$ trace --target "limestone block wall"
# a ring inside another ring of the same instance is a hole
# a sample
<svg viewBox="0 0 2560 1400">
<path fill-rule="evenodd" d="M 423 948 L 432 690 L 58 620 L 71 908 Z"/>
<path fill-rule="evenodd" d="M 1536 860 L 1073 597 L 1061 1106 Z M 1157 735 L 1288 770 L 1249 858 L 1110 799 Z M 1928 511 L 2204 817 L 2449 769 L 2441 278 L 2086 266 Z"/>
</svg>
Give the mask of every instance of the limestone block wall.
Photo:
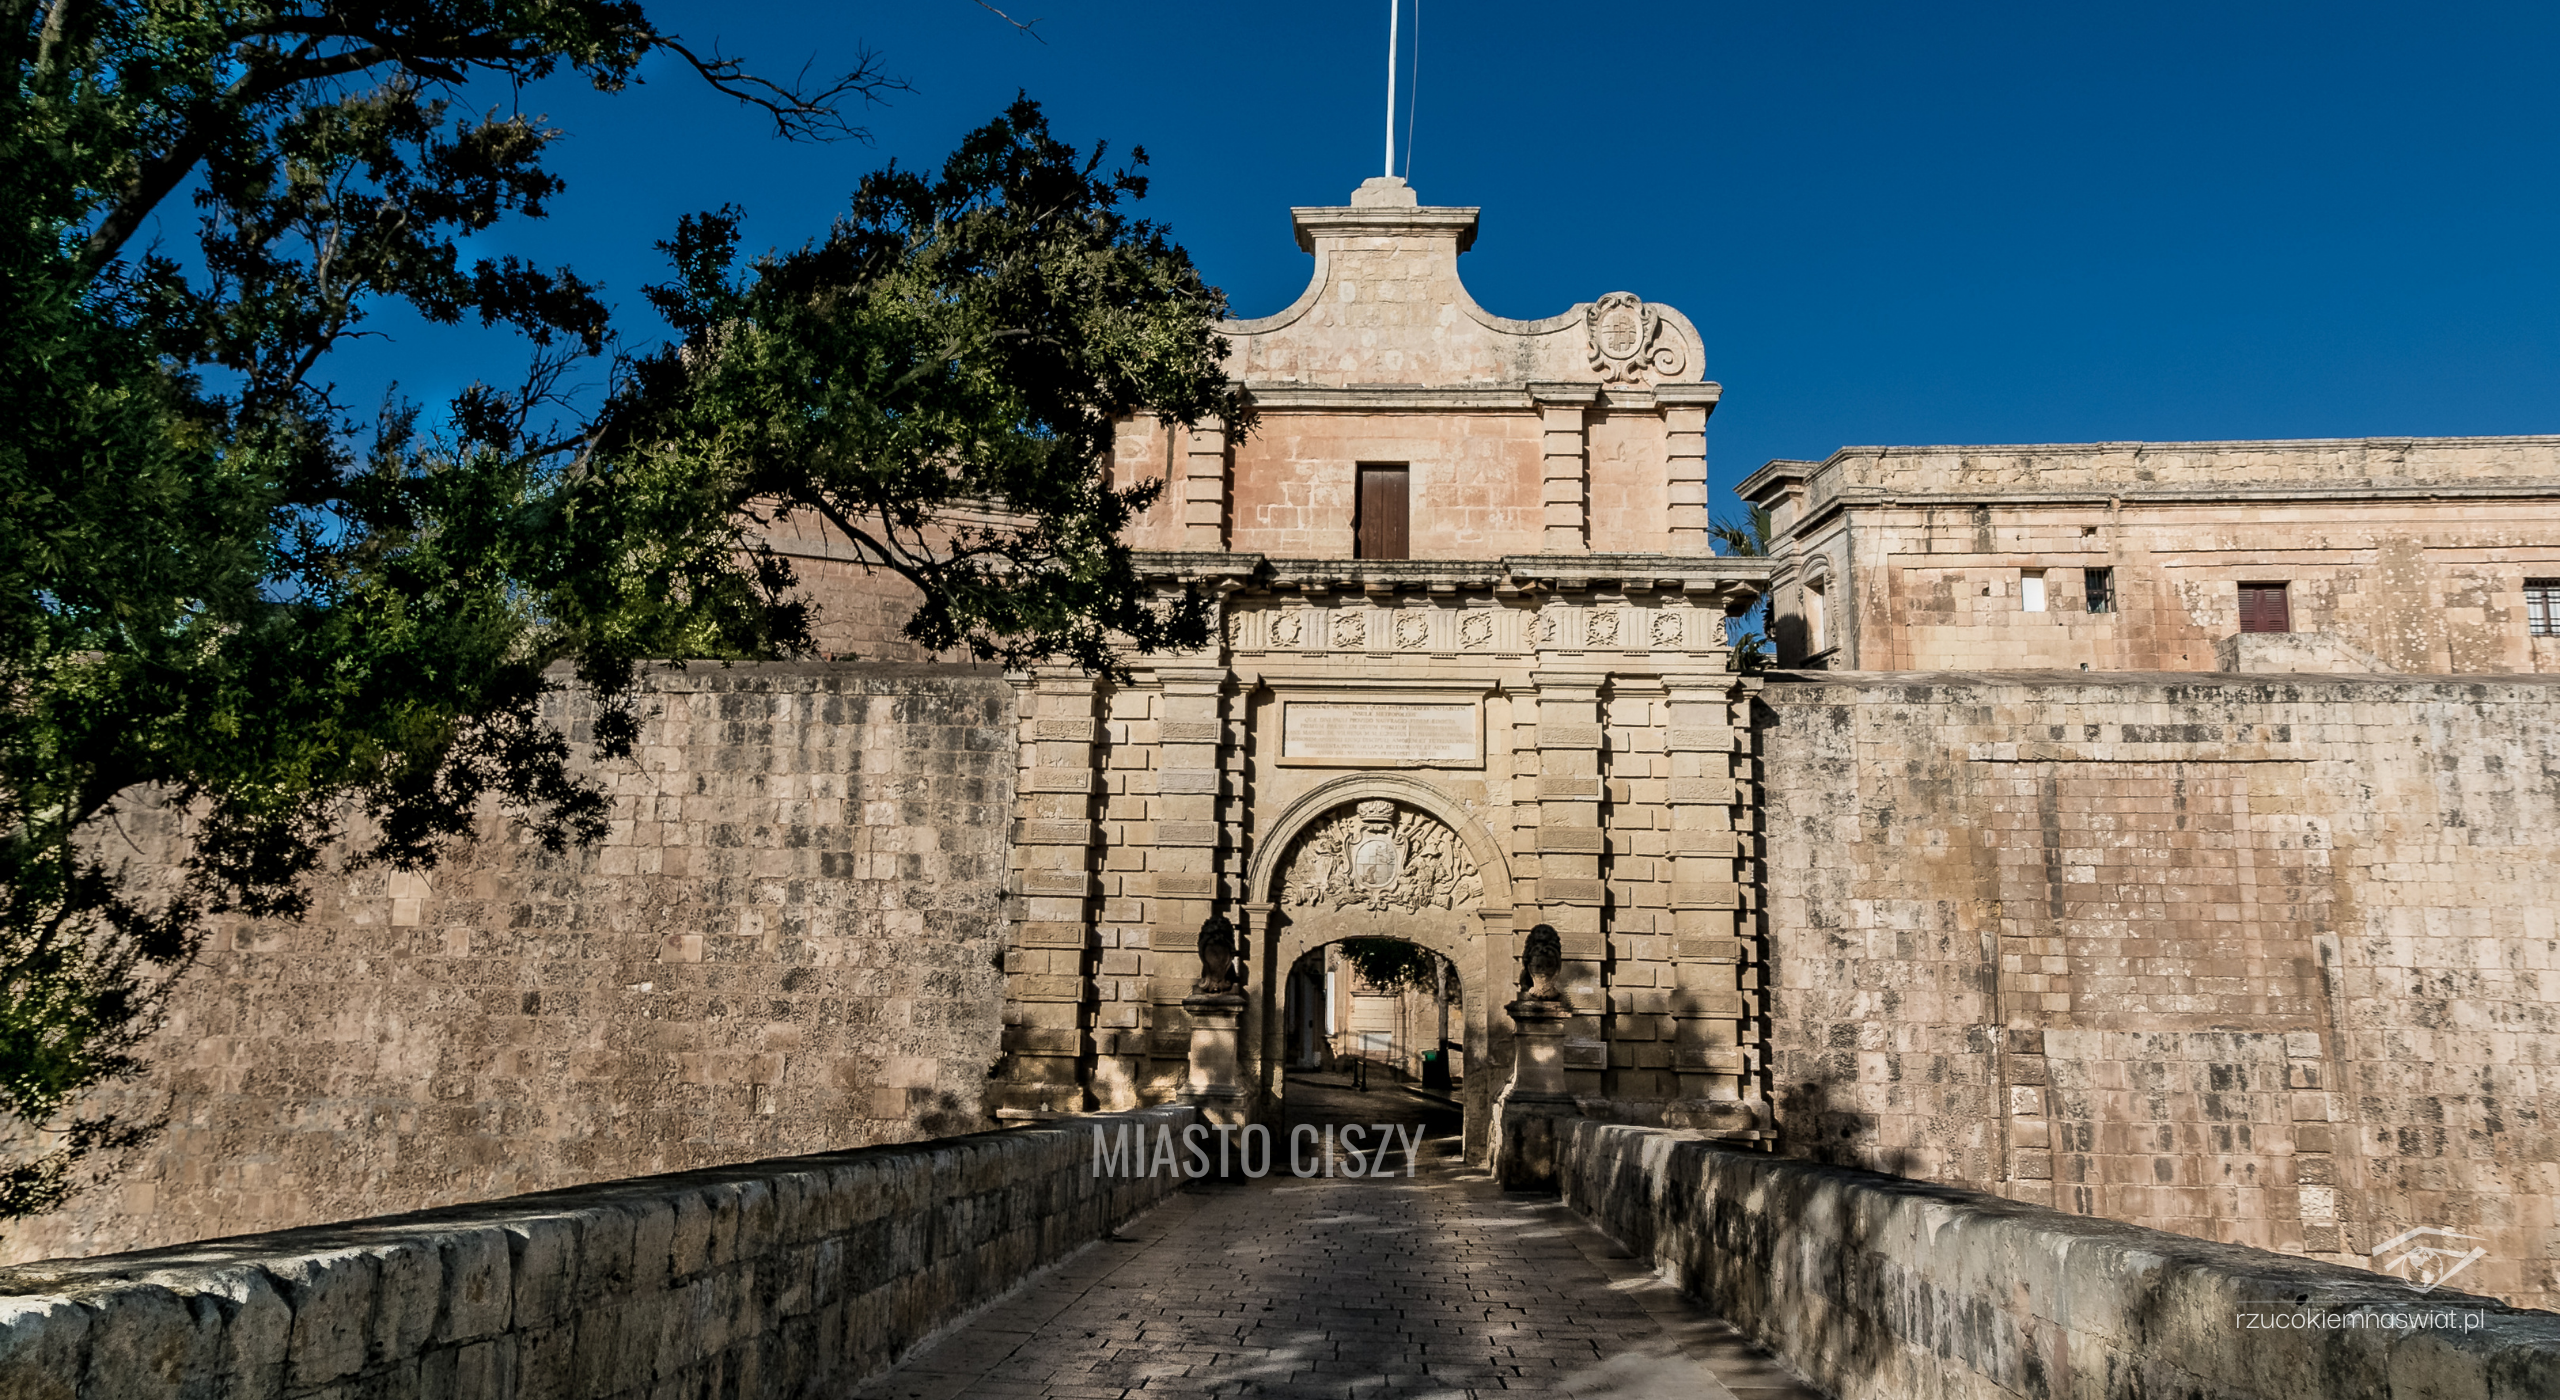
<svg viewBox="0 0 2560 1400">
<path fill-rule="evenodd" d="M 1179 1177 L 1101 1175 L 1095 1168 L 1095 1129 L 1181 1131 L 1192 1111 L 1168 1107 L 1139 1114 L 588 1186 L 413 1215 L 0 1271 L 0 1394 L 94 1400 L 149 1396 L 415 1396 L 435 1400 L 723 1395 L 746 1400 L 836 1393 L 888 1367 L 932 1332 L 1107 1233 L 1177 1188 Z"/>
<path fill-rule="evenodd" d="M 903 630 L 923 597 L 911 583 L 895 573 L 862 564 L 864 555 L 854 542 L 815 516 L 803 512 L 767 524 L 765 541 L 790 564 L 798 584 L 797 595 L 811 606 L 812 641 L 821 656 L 835 661 L 967 663 L 965 651 L 935 654 L 909 639 Z"/>
<path fill-rule="evenodd" d="M 1562 1164 L 1566 1202 L 1839 1400 L 2005 1400 L 2022 1395 L 2114 1400 L 2206 1395 L 2231 1400 L 2426 1400 L 2446 1396 L 2517 1400 L 2560 1393 L 2560 1316 L 2508 1308 L 2449 1288 L 2419 1297 L 2407 1284 L 2340 1267 L 2063 1213 L 1965 1190 L 1745 1152 L 1675 1132 L 1576 1122 Z"/>
<path fill-rule="evenodd" d="M 323 881 L 306 921 L 220 924 L 148 1053 L 151 1072 L 114 1093 L 130 1113 L 169 1116 L 165 1133 L 62 1212 L 12 1228 L 0 1255 L 8 1260 L 134 1249 L 808 1151 L 934 1136 L 979 1127 L 986 1074 L 997 1054 L 1008 821 L 1014 797 L 1014 691 L 999 674 L 963 668 L 812 663 L 660 672 L 636 761 L 602 774 L 616 806 L 602 842 L 555 857 L 495 826 L 462 859 L 420 877 L 378 871 Z M 560 718 L 575 728 L 580 701 L 562 697 Z"/>
<path fill-rule="evenodd" d="M 2063 1210 L 2352 1264 L 2412 1226 L 2467 1232 L 2486 1250 L 2464 1286 L 2533 1307 L 2560 1302 L 2560 928 L 2560 864 L 2549 855 L 2560 817 L 2560 684 L 2535 680 L 1938 674 L 1773 678 L 1761 694 L 1773 1084 L 1783 1154 L 1970 1186 Z"/>
</svg>

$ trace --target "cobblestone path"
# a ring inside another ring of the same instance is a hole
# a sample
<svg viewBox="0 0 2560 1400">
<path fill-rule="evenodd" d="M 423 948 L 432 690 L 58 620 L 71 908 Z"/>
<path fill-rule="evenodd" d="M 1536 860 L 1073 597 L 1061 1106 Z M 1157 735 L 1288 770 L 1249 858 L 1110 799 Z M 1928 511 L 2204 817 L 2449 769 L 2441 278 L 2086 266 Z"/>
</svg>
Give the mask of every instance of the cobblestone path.
<svg viewBox="0 0 2560 1400">
<path fill-rule="evenodd" d="M 1292 1178 L 1196 1186 L 1047 1273 L 857 1393 L 872 1400 L 943 1400 L 947 1397 L 1058 1397 L 1062 1400 L 1152 1400 L 1156 1397 L 1678 1397 L 1682 1400 L 1817 1400 L 1809 1389 L 1550 1198 L 1508 1195 L 1457 1159 L 1455 1136 L 1426 1140 L 1416 1175 L 1386 1179 Z M 1292 1122 L 1423 1123 L 1446 1134 L 1455 1117 L 1395 1088 L 1359 1093 L 1292 1077 Z"/>
</svg>

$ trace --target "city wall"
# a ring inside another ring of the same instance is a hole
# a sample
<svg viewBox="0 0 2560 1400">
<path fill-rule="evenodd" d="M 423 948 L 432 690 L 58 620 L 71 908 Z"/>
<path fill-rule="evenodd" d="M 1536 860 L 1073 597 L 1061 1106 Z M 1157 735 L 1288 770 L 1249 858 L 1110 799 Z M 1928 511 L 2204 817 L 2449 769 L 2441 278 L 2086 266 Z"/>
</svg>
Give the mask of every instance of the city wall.
<svg viewBox="0 0 2560 1400">
<path fill-rule="evenodd" d="M 1109 1232 L 1176 1189 L 1183 1178 L 1096 1172 L 1094 1119 L 1040 1127 L 602 1184 L 421 1214 L 0 1272 L 0 1395 L 100 1400 L 148 1396 L 415 1396 L 430 1400 L 585 1399 L 715 1394 L 749 1400 L 833 1392 L 885 1369 L 938 1329 Z M 1176 1131 L 1194 1121 L 1190 1108 L 1153 1108 L 1114 1122 Z"/>
<path fill-rule="evenodd" d="M 2106 1400 L 2205 1395 L 2227 1400 L 2421 1399 L 2523 1400 L 2560 1393 L 2560 1317 L 2512 1309 L 2449 1289 L 2419 1296 L 2409 1284 L 2335 1266 L 2068 1214 L 1963 1190 L 1735 1150 L 1687 1133 L 1585 1122 L 1573 1124 L 1563 1178 L 1566 1202 L 1683 1289 L 1841 1400 L 2010 1400 L 2019 1396 Z"/>
<path fill-rule="evenodd" d="M 105 1185 L 82 1192 L 61 1212 L 11 1228 L 0 1261 L 123 1250 L 515 1195 L 589 1182 L 978 1129 L 985 1081 L 997 1052 L 1008 840 L 1016 766 L 1016 695 L 999 673 L 964 668 L 810 663 L 660 671 L 636 758 L 600 774 L 616 803 L 603 841 L 556 856 L 495 827 L 470 851 L 422 877 L 379 871 L 322 880 L 305 921 L 219 924 L 148 1054 L 150 1072 L 110 1093 L 116 1107 L 169 1126 Z M 575 729 L 581 701 L 563 695 L 557 717 Z"/>
<path fill-rule="evenodd" d="M 2546 678 L 2195 677 L 1999 673 L 1773 677 L 1762 693 L 1758 740 L 1765 776 L 1771 1089 L 1783 1155 L 1962 1185 L 2061 1210 L 2351 1264 L 2412 1226 L 2458 1230 L 2487 1250 L 2460 1286 L 2532 1307 L 2560 1304 L 2560 931 L 2560 872 L 2549 834 L 2560 827 L 2560 684 Z"/>
</svg>

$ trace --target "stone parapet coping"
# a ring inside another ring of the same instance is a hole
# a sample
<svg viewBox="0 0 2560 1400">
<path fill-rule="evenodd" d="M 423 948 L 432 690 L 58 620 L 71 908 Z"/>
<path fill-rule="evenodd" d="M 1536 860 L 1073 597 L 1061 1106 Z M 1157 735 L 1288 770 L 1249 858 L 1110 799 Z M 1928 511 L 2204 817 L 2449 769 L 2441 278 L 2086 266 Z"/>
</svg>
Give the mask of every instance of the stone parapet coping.
<svg viewBox="0 0 2560 1400">
<path fill-rule="evenodd" d="M 605 1183 L 419 1213 L 84 1259 L 48 1261 L 0 1271 L 0 1395 L 83 1397 L 355 1395 L 633 1397 L 679 1394 L 792 1397 L 850 1387 L 1036 1270 L 1101 1237 L 1177 1188 L 1181 1178 L 1097 1173 L 1091 1127 L 1129 1123 L 1178 1128 L 1194 1122 L 1194 1109 L 1177 1106 L 959 1137 Z"/>
<path fill-rule="evenodd" d="M 2560 1317 L 2363 1271 L 2014 1202 L 1978 1192 L 1724 1147 L 1693 1133 L 1583 1121 L 1572 1124 L 1559 1169 L 1566 1203 L 1839 1400 L 2039 1396 L 2102 1400 L 2195 1395 L 2227 1400 L 2399 1400 L 2456 1395 L 2491 1400 L 2560 1396 Z"/>
</svg>

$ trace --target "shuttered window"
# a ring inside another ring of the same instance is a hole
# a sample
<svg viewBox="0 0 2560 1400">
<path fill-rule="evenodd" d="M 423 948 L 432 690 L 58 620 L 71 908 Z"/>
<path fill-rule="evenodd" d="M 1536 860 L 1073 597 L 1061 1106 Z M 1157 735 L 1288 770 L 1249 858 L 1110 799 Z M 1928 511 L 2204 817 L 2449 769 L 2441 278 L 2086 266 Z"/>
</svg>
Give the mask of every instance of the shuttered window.
<svg viewBox="0 0 2560 1400">
<path fill-rule="evenodd" d="M 2528 629 L 2529 636 L 2560 636 L 2560 579 L 2529 580 L 2525 581 Z"/>
<path fill-rule="evenodd" d="M 1358 496 L 1355 519 L 1355 558 L 1366 559 L 1399 560 L 1409 558 L 1409 526 L 1410 504 L 1409 471 L 1405 465 L 1364 465 L 1358 467 Z"/>
<path fill-rule="evenodd" d="M 2240 631 L 2244 633 L 2284 633 L 2291 631 L 2287 596 L 2287 584 L 2280 582 L 2244 583 L 2239 584 Z"/>
</svg>

